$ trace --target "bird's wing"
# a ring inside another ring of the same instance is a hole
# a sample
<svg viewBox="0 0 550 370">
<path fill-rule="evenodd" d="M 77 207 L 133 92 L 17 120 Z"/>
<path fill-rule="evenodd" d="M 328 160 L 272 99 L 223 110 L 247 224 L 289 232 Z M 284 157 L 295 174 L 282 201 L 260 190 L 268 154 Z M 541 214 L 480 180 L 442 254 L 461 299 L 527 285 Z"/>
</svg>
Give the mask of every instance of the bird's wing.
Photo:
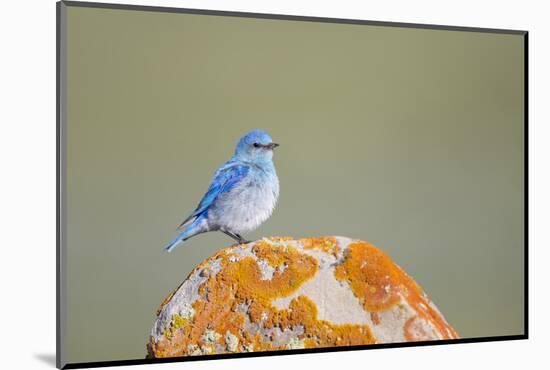
<svg viewBox="0 0 550 370">
<path fill-rule="evenodd" d="M 249 171 L 249 167 L 245 165 L 229 161 L 219 169 L 215 174 L 208 190 L 193 213 L 178 226 L 178 230 L 183 228 L 202 214 L 216 199 L 219 195 L 230 190 L 244 178 L 245 178 Z"/>
</svg>

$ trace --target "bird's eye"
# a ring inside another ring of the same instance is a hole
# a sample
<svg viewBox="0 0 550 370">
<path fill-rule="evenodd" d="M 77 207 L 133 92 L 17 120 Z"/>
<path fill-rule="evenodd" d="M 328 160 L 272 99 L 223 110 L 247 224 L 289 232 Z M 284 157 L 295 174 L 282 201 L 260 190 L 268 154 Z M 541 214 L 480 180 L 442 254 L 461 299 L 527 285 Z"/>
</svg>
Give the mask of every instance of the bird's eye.
<svg viewBox="0 0 550 370">
<path fill-rule="evenodd" d="M 255 143 L 252 145 L 256 148 L 259 148 L 260 146 L 260 144 L 259 143 Z"/>
</svg>

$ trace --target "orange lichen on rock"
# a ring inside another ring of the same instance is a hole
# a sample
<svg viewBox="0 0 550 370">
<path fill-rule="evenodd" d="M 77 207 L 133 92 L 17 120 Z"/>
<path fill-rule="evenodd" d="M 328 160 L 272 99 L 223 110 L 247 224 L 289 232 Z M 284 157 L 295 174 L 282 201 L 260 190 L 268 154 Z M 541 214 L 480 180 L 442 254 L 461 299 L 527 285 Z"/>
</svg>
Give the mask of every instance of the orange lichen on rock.
<svg viewBox="0 0 550 370">
<path fill-rule="evenodd" d="M 266 238 L 270 241 L 275 242 L 283 242 L 291 240 L 295 239 L 294 238 L 290 236 L 275 236 L 273 237 Z"/>
<path fill-rule="evenodd" d="M 396 304 L 400 299 L 399 295 L 402 279 L 401 271 L 384 252 L 367 243 L 361 242 L 349 245 L 344 261 L 335 268 L 335 277 L 339 280 L 346 280 L 350 285 L 353 292 L 361 301 L 367 311 L 372 312 L 382 311 Z"/>
<path fill-rule="evenodd" d="M 454 338 L 456 334 L 413 281 L 381 251 L 367 243 L 332 237 L 297 239 L 287 238 L 269 238 L 245 245 L 234 246 L 220 251 L 195 268 L 182 285 L 168 296 L 161 306 L 148 346 L 148 357 L 168 357 L 233 352 L 261 351 L 368 344 L 399 340 L 421 340 L 427 338 Z M 401 303 L 410 305 L 415 310 L 405 311 L 401 332 L 388 334 L 388 330 L 395 330 L 396 322 L 387 321 L 396 315 L 384 316 L 384 312 Z M 327 279 L 335 281 L 329 285 L 335 301 L 327 300 L 325 289 Z M 311 254 L 312 250 L 323 252 Z"/>
<path fill-rule="evenodd" d="M 317 307 L 310 299 L 305 296 L 300 296 L 291 301 L 288 309 L 276 310 L 272 313 L 266 321 L 266 327 L 294 327 L 300 324 L 304 329 L 304 337 L 308 339 L 308 346 L 313 347 L 322 347 L 348 345 L 371 344 L 377 342 L 367 325 L 355 325 L 349 324 L 339 325 L 335 325 L 327 321 L 318 319 Z"/>
<path fill-rule="evenodd" d="M 366 242 L 359 242 L 349 245 L 345 259 L 335 270 L 335 277 L 339 280 L 346 280 L 350 285 L 353 292 L 361 301 L 366 311 L 377 312 L 388 309 L 400 302 L 403 298 L 417 311 L 419 316 L 436 326 L 445 339 L 457 338 L 457 334 L 451 326 L 447 324 L 440 314 L 432 308 L 421 288 L 396 264 L 381 250 Z"/>
<path fill-rule="evenodd" d="M 247 335 L 241 331 L 245 321 L 245 315 L 238 310 L 239 303 L 249 305 L 249 321 L 254 322 L 260 321 L 263 314 L 267 314 L 272 309 L 270 303 L 271 299 L 288 295 L 293 292 L 305 281 L 314 276 L 318 265 L 314 258 L 298 252 L 293 247 L 275 248 L 265 242 L 261 241 L 254 246 L 252 250 L 256 257 L 265 260 L 274 267 L 286 266 L 285 271 L 275 271 L 271 280 L 263 280 L 261 272 L 256 259 L 250 256 L 245 257 L 237 262 L 230 262 L 227 253 L 218 253 L 213 259 L 221 259 L 221 271 L 201 285 L 200 290 L 203 299 L 198 300 L 192 305 L 196 313 L 191 326 L 181 325 L 181 333 L 187 334 L 178 336 L 171 332 L 165 336 L 165 340 L 154 344 L 153 351 L 162 355 L 173 356 L 184 355 L 189 346 L 198 343 L 203 350 L 209 346 L 214 347 L 218 344 L 227 346 L 223 338 L 209 343 L 200 340 L 203 334 L 207 329 L 222 334 L 229 332 L 241 343 L 252 347 L 256 350 L 270 350 L 273 346 L 268 342 L 264 343 L 259 336 Z M 180 349 L 175 352 L 169 349 Z"/>
<path fill-rule="evenodd" d="M 325 253 L 330 254 L 337 258 L 341 255 L 341 249 L 336 238 L 332 236 L 327 237 L 307 238 L 300 239 L 298 242 L 302 245 L 305 250 L 316 250 L 321 251 Z"/>
<path fill-rule="evenodd" d="M 371 320 L 373 323 L 373 325 L 379 325 L 381 322 L 380 315 L 376 312 L 370 312 L 370 316 Z"/>
</svg>

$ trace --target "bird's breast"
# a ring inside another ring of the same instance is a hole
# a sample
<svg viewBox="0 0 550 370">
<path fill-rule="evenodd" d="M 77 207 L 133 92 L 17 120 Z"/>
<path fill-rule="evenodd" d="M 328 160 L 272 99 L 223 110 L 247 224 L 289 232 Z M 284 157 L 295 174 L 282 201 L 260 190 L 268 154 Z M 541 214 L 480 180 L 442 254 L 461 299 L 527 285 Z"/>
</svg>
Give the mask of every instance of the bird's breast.
<svg viewBox="0 0 550 370">
<path fill-rule="evenodd" d="M 279 194 L 279 184 L 276 174 L 271 175 L 263 173 L 258 173 L 251 176 L 227 193 L 223 200 L 221 199 L 219 210 L 221 213 L 219 218 L 220 226 L 237 233 L 244 233 L 252 230 L 256 228 L 270 217 L 276 205 Z"/>
</svg>

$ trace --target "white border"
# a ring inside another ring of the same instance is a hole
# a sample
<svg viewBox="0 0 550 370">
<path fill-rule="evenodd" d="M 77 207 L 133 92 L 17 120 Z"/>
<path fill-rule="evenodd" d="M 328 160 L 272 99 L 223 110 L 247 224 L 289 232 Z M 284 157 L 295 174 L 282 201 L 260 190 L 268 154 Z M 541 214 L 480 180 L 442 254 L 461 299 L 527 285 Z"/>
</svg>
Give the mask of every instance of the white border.
<svg viewBox="0 0 550 370">
<path fill-rule="evenodd" d="M 1 28 L 2 46 L 2 103 L 0 111 L 0 159 L 1 163 L 0 202 L 2 232 L 0 276 L 2 297 L 1 313 L 3 334 L 1 338 L 2 368 L 18 369 L 53 368 L 52 356 L 55 352 L 55 35 L 55 0 L 16 0 L 3 3 Z M 112 1 L 118 3 L 313 16 L 526 30 L 530 31 L 530 155 L 531 159 L 530 296 L 530 341 L 521 341 L 317 354 L 154 365 L 158 368 L 199 369 L 242 369 L 319 368 L 336 369 L 345 367 L 449 369 L 478 368 L 523 368 L 546 362 L 543 356 L 549 323 L 545 310 L 549 303 L 546 289 L 550 242 L 546 229 L 549 223 L 546 211 L 549 207 L 550 177 L 548 173 L 550 155 L 547 144 L 550 124 L 546 86 L 550 85 L 549 76 L 550 24 L 547 19 L 548 12 L 543 1 L 436 1 L 414 0 L 369 2 L 340 0 L 336 1 L 277 0 L 251 1 L 238 0 L 168 1 Z M 132 368 L 154 367 L 143 365 Z"/>
</svg>

